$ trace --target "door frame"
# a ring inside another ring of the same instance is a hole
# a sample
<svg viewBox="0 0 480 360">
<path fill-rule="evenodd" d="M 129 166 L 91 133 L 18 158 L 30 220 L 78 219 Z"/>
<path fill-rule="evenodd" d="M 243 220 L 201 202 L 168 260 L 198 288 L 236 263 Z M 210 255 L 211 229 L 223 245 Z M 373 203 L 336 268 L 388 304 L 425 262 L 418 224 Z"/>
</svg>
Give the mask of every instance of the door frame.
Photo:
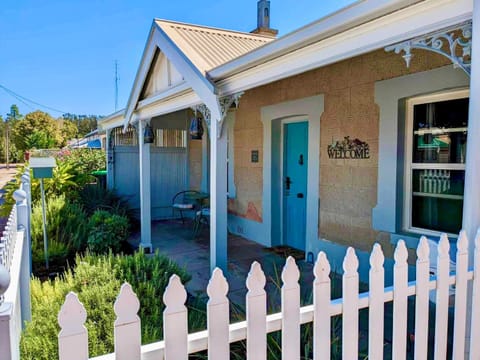
<svg viewBox="0 0 480 360">
<path fill-rule="evenodd" d="M 307 132 L 308 130 L 308 136 L 310 139 L 310 125 L 308 119 L 304 116 L 295 116 L 280 120 L 280 166 L 280 176 L 278 180 L 272 179 L 272 182 L 279 181 L 280 183 L 280 198 L 281 202 L 280 211 L 280 222 L 283 226 L 280 226 L 280 245 L 287 245 L 284 236 L 284 227 L 283 225 L 285 220 L 284 213 L 284 200 L 284 188 L 283 184 L 285 165 L 284 161 L 285 161 L 285 124 L 305 122 L 308 124 Z M 308 201 L 308 176 L 307 178 L 307 203 Z M 309 167 L 309 163 L 307 162 L 307 172 Z M 305 237 L 305 246 L 307 240 Z M 308 156 L 308 161 L 309 161 L 310 156 Z"/>
<path fill-rule="evenodd" d="M 318 240 L 319 208 L 320 150 L 320 119 L 324 109 L 324 95 L 317 95 L 312 97 L 261 107 L 261 118 L 263 125 L 264 140 L 263 145 L 263 186 L 262 201 L 263 235 L 268 246 L 279 245 L 278 239 L 281 234 L 282 222 L 282 217 L 275 213 L 275 208 L 271 203 L 279 200 L 274 197 L 282 196 L 281 192 L 275 190 L 275 182 L 272 176 L 272 169 L 274 157 L 273 147 L 278 139 L 273 139 L 280 134 L 274 131 L 275 124 L 282 126 L 281 122 L 297 119 L 308 122 L 308 168 L 307 191 L 306 246 L 306 255 L 314 248 L 315 241 Z M 283 157 L 283 147 L 280 155 Z"/>
</svg>

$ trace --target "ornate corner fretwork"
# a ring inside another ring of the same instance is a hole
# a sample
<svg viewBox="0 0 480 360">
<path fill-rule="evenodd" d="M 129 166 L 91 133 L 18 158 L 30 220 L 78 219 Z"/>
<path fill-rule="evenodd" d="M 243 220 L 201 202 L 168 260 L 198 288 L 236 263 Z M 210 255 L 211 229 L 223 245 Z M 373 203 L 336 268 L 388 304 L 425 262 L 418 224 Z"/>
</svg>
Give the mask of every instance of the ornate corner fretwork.
<svg viewBox="0 0 480 360">
<path fill-rule="evenodd" d="M 241 92 L 235 94 L 220 98 L 218 101 L 219 111 L 220 109 L 221 118 L 217 120 L 219 125 L 217 128 L 218 129 L 217 133 L 217 137 L 220 137 L 222 133 L 223 123 L 227 115 L 228 111 L 233 104 L 238 109 L 240 97 L 244 94 Z M 199 111 L 202 115 L 207 125 L 210 134 L 211 115 L 211 111 L 205 104 L 201 104 L 191 108 L 194 111 Z"/>
<path fill-rule="evenodd" d="M 222 123 L 226 116 L 228 111 L 234 103 L 236 108 L 238 108 L 239 104 L 240 97 L 243 95 L 243 92 L 239 93 L 224 97 L 219 100 L 222 117 L 221 121 Z"/>
<path fill-rule="evenodd" d="M 461 68 L 470 77 L 471 63 L 472 24 L 470 21 L 459 25 L 420 37 L 412 39 L 386 47 L 385 52 L 395 51 L 398 55 L 403 51 L 403 57 L 406 63 L 407 68 L 410 67 L 411 60 L 413 56 L 412 49 L 421 49 L 435 52 L 444 56 L 451 60 L 455 68 Z"/>
</svg>

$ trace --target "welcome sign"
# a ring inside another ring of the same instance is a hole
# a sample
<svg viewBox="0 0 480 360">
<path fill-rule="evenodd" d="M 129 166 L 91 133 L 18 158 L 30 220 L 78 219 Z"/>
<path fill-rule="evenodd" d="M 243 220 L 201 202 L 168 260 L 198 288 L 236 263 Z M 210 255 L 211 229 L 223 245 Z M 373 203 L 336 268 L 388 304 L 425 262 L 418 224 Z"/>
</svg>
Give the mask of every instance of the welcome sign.
<svg viewBox="0 0 480 360">
<path fill-rule="evenodd" d="M 349 136 L 345 136 L 343 141 L 335 141 L 334 142 L 332 138 L 332 144 L 328 145 L 327 153 L 330 159 L 370 159 L 369 146 L 366 142 L 361 141 L 358 139 L 351 140 Z"/>
</svg>

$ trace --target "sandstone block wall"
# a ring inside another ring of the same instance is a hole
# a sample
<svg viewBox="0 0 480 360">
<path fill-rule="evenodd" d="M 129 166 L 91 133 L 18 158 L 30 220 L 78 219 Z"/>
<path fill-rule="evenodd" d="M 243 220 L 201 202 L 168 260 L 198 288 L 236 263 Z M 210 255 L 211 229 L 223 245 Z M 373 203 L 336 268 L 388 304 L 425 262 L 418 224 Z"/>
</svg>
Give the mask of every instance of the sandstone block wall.
<svg viewBox="0 0 480 360">
<path fill-rule="evenodd" d="M 229 210 L 238 215 L 256 221 L 262 222 L 263 150 L 263 125 L 261 121 L 261 107 L 320 94 L 324 95 L 325 110 L 321 118 L 320 143 L 320 182 L 319 236 L 326 239 L 368 250 L 376 240 L 384 238 L 371 228 L 371 211 L 376 204 L 378 164 L 379 110 L 374 100 L 374 83 L 378 81 L 436 68 L 448 64 L 447 60 L 439 55 L 424 51 L 416 51 L 409 70 L 401 56 L 380 50 L 373 52 L 248 91 L 242 96 L 235 120 L 235 181 L 237 189 L 237 198 L 229 200 Z M 344 136 L 367 142 L 370 147 L 370 158 L 359 160 L 328 159 L 327 146 L 334 141 L 343 140 Z M 252 150 L 259 150 L 259 163 L 252 163 L 250 157 Z"/>
</svg>

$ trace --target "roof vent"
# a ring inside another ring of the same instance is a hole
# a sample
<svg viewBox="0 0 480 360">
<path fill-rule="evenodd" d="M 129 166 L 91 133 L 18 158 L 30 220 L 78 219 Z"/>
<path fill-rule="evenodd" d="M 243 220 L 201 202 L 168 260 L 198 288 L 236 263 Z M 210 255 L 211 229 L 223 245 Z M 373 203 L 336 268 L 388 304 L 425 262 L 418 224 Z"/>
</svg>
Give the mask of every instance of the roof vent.
<svg viewBox="0 0 480 360">
<path fill-rule="evenodd" d="M 274 37 L 278 34 L 278 30 L 270 28 L 270 1 L 264 0 L 259 0 L 257 4 L 257 28 L 250 33 Z"/>
</svg>

